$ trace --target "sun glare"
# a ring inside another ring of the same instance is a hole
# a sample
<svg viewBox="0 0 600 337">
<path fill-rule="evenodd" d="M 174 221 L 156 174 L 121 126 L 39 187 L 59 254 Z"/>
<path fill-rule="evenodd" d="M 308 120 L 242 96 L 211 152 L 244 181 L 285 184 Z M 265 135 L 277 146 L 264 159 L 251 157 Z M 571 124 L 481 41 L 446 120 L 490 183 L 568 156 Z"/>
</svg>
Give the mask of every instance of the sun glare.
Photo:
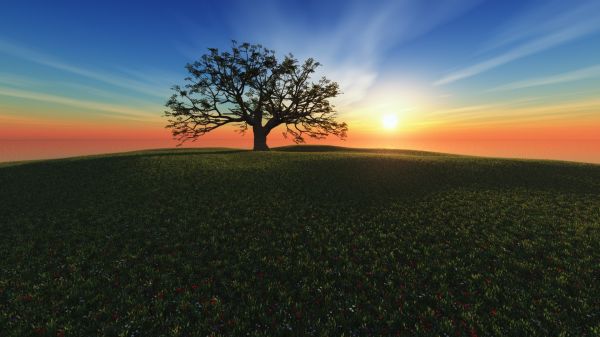
<svg viewBox="0 0 600 337">
<path fill-rule="evenodd" d="M 382 124 L 383 128 L 388 129 L 388 130 L 395 129 L 398 123 L 398 116 L 395 114 L 384 114 L 382 118 Z"/>
</svg>

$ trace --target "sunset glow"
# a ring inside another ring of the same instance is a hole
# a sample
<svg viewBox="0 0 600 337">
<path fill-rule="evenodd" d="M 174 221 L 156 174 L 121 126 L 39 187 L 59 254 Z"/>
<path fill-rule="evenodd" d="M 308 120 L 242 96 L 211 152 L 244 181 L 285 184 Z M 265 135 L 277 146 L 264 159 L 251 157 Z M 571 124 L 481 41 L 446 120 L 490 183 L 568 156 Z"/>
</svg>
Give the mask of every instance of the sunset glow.
<svg viewBox="0 0 600 337">
<path fill-rule="evenodd" d="M 390 130 L 391 129 L 395 129 L 398 123 L 398 117 L 396 114 L 390 113 L 389 114 L 385 114 L 382 118 L 382 124 L 383 128 Z"/>
<path fill-rule="evenodd" d="M 382 148 L 406 148 L 490 156 L 558 159 L 600 163 L 600 20 L 600 4 L 596 1 L 536 1 L 514 2 L 461 0 L 448 3 L 411 1 L 331 2 L 315 11 L 305 2 L 254 2 L 234 1 L 212 2 L 205 8 L 154 3 L 143 5 L 111 3 L 81 5 L 87 9 L 57 5 L 33 6 L 14 2 L 3 7 L 0 35 L 0 162 L 175 146 L 162 117 L 172 84 L 183 84 L 186 63 L 194 61 L 210 47 L 227 48 L 231 39 L 262 44 L 275 50 L 280 57 L 290 52 L 302 60 L 311 56 L 323 64 L 317 77 L 324 75 L 340 84 L 343 94 L 335 102 L 339 118 L 350 126 L 346 142 L 331 138 L 309 143 Z M 229 125 L 184 146 L 251 148 L 251 135 L 242 136 Z M 270 147 L 293 144 L 277 130 L 267 139 Z M 210 17 L 194 18 L 196 12 L 211 12 Z"/>
</svg>

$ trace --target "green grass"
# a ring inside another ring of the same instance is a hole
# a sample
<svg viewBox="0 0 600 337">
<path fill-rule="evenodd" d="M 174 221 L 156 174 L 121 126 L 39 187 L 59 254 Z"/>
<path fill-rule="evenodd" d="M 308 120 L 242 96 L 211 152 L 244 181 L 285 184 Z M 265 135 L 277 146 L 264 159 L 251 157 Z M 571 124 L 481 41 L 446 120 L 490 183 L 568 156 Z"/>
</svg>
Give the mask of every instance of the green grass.
<svg viewBox="0 0 600 337">
<path fill-rule="evenodd" d="M 324 148 L 284 148 L 268 153 L 222 150 L 161 150 L 0 166 L 0 336 L 221 336 L 238 335 L 261 336 L 411 336 L 600 336 L 600 165 L 545 161 L 507 160 L 454 156 L 421 152 Z"/>
</svg>

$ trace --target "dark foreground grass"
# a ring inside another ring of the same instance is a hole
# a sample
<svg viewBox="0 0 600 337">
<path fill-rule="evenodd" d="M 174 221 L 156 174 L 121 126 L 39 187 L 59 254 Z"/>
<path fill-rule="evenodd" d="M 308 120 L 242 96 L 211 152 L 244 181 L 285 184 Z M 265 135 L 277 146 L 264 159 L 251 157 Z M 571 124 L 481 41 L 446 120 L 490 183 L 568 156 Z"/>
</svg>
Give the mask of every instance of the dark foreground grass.
<svg viewBox="0 0 600 337">
<path fill-rule="evenodd" d="M 484 159 L 411 152 L 342 151 L 253 153 L 218 150 L 199 151 L 158 151 L 113 156 L 38 162 L 0 168 L 0 336 L 229 336 L 380 336 L 384 335 L 461 336 L 600 336 L 600 166 L 570 163 Z"/>
</svg>

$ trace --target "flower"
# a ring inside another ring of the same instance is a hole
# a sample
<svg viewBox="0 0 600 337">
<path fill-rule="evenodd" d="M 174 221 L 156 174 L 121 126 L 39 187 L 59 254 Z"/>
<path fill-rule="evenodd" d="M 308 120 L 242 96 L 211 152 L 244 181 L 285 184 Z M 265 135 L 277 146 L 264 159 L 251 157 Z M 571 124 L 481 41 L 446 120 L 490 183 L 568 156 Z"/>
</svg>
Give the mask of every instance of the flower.
<svg viewBox="0 0 600 337">
<path fill-rule="evenodd" d="M 44 335 L 46 332 L 46 328 L 42 327 L 35 327 L 33 330 L 35 334 L 42 335 Z"/>
</svg>

